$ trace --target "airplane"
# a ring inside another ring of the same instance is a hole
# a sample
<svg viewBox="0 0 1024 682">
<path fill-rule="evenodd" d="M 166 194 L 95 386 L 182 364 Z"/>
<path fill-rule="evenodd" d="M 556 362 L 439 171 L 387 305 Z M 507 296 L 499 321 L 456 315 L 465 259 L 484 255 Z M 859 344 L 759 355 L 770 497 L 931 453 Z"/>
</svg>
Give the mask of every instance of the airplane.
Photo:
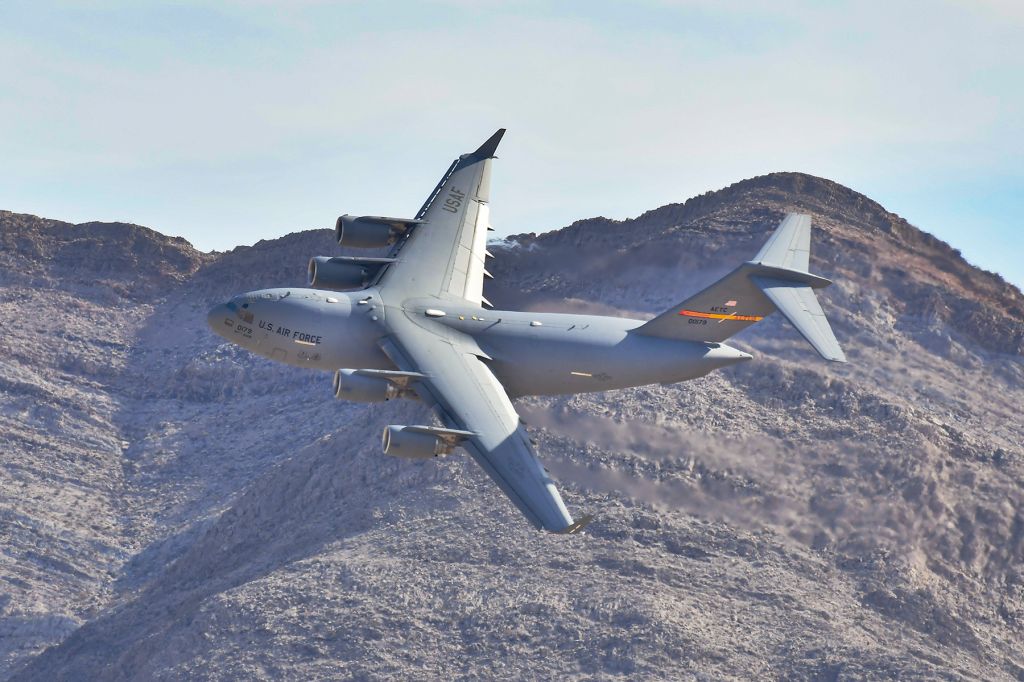
<svg viewBox="0 0 1024 682">
<path fill-rule="evenodd" d="M 413 218 L 341 215 L 335 223 L 335 238 L 342 247 L 387 250 L 383 256 L 317 256 L 308 261 L 308 288 L 273 288 L 241 294 L 209 310 L 208 324 L 218 335 L 261 356 L 295 366 L 332 372 L 335 397 L 365 403 L 412 397 L 431 407 L 441 425 L 387 425 L 382 434 L 383 453 L 419 461 L 444 456 L 460 446 L 474 459 L 535 528 L 556 533 L 576 533 L 593 518 L 588 515 L 574 521 L 548 471 L 543 466 L 511 399 L 523 396 L 569 394 L 682 382 L 753 357 L 723 343 L 726 339 L 778 310 L 827 361 L 847 361 L 813 291 L 832 282 L 809 272 L 810 215 L 788 214 L 756 256 L 713 284 L 650 320 L 585 315 L 494 310 L 483 294 L 490 226 L 489 203 L 492 162 L 505 130 L 501 128 L 477 149 L 454 160 Z"/>
</svg>

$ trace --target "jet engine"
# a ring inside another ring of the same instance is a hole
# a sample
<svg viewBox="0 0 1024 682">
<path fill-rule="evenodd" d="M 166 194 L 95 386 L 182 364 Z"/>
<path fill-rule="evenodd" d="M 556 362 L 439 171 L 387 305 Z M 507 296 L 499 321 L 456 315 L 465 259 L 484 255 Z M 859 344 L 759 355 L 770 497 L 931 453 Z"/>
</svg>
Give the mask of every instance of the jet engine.
<svg viewBox="0 0 1024 682">
<path fill-rule="evenodd" d="M 401 388 L 393 382 L 385 378 L 360 374 L 359 370 L 347 369 L 340 369 L 335 372 L 333 383 L 334 394 L 336 398 L 357 402 L 383 402 L 400 396 Z"/>
<path fill-rule="evenodd" d="M 473 432 L 426 426 L 413 426 L 389 425 L 384 430 L 382 436 L 382 447 L 384 454 L 409 459 L 426 459 L 449 454 L 463 441 L 475 435 Z"/>
<path fill-rule="evenodd" d="M 318 256 L 310 259 L 308 267 L 308 278 L 310 287 L 340 291 L 363 288 L 368 285 L 379 267 L 379 264 L 339 257 L 334 258 L 322 256 Z"/>
<path fill-rule="evenodd" d="M 430 459 L 437 456 L 449 454 L 455 446 L 449 446 L 444 440 L 433 434 L 410 430 L 409 427 L 390 425 L 384 429 L 382 436 L 382 449 L 384 454 L 407 459 Z"/>
<path fill-rule="evenodd" d="M 391 218 L 375 216 L 358 216 L 342 215 L 336 220 L 335 235 L 338 243 L 343 246 L 359 248 L 372 248 L 388 246 L 394 243 L 412 226 L 423 221 L 414 219 Z"/>
</svg>

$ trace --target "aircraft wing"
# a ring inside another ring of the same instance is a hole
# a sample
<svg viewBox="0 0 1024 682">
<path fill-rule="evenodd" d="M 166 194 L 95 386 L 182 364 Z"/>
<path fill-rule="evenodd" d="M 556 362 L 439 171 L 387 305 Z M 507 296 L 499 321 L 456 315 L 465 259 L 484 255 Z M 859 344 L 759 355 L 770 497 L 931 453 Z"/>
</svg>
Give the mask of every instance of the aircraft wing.
<svg viewBox="0 0 1024 682">
<path fill-rule="evenodd" d="M 377 282 L 382 289 L 399 290 L 419 296 L 446 295 L 478 304 L 487 303 L 483 296 L 487 235 L 490 228 L 488 202 L 492 159 L 505 130 L 501 128 L 473 153 L 463 155 L 454 161 L 416 216 L 418 221 L 393 248 L 389 256 L 398 260 L 385 268 Z"/>
<path fill-rule="evenodd" d="M 537 528 L 559 533 L 574 533 L 590 521 L 589 516 L 575 523 L 567 510 L 554 483 L 536 457 L 527 434 L 511 402 L 499 381 L 479 357 L 482 353 L 471 338 L 441 325 L 409 318 L 400 313 L 388 318 L 393 334 L 382 339 L 382 348 L 401 370 L 420 373 L 423 377 L 411 385 L 418 397 L 433 408 L 446 427 L 473 433 L 460 443 L 519 509 Z"/>
</svg>

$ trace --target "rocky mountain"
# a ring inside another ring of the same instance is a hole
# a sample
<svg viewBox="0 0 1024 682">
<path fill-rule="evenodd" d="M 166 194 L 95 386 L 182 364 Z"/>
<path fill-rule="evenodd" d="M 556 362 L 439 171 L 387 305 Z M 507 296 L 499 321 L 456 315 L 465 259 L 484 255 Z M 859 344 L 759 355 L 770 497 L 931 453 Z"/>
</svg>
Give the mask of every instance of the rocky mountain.
<svg viewBox="0 0 1024 682">
<path fill-rule="evenodd" d="M 734 340 L 756 360 L 683 384 L 516 402 L 572 510 L 597 514 L 586 534 L 564 537 L 533 532 L 472 462 L 458 455 L 427 464 L 393 460 L 378 453 L 381 426 L 425 419 L 419 404 L 348 405 L 331 399 L 329 376 L 278 366 L 224 344 L 205 327 L 206 310 L 236 293 L 271 285 L 302 285 L 308 256 L 338 253 L 327 230 L 303 232 L 222 253 L 200 253 L 187 243 L 132 224 L 70 224 L 0 211 L 0 678 L 19 680 L 552 678 L 559 675 L 635 679 L 1024 679 L 1024 295 L 1001 278 L 968 265 L 957 251 L 850 189 L 807 175 L 783 173 L 759 177 L 624 221 L 591 218 L 551 233 L 520 235 L 497 244 L 487 296 L 498 305 L 648 317 L 752 256 L 786 210 L 813 214 L 812 269 L 836 281 L 822 299 L 850 364 L 825 364 L 775 315 Z"/>
</svg>

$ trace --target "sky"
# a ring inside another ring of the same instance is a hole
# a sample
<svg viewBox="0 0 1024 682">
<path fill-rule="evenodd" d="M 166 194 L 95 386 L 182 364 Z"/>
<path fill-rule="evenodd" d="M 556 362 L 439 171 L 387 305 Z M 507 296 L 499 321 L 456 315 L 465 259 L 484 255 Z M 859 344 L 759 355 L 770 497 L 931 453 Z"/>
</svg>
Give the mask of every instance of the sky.
<svg viewBox="0 0 1024 682">
<path fill-rule="evenodd" d="M 850 1 L 668 0 L 557 2 L 474 0 L 381 3 L 251 0 L 197 2 L 4 0 L 0 5 L 0 208 L 74 222 L 128 221 L 186 238 L 202 250 L 223 250 L 304 229 L 331 227 L 339 213 L 412 216 L 455 155 L 472 150 L 499 127 L 508 128 L 493 174 L 491 214 L 497 236 L 554 229 L 594 215 L 623 219 L 767 172 L 800 170 L 848 185 L 960 250 L 969 261 L 1024 288 L 1024 44 L 1024 3 L 1013 0 Z"/>
</svg>

